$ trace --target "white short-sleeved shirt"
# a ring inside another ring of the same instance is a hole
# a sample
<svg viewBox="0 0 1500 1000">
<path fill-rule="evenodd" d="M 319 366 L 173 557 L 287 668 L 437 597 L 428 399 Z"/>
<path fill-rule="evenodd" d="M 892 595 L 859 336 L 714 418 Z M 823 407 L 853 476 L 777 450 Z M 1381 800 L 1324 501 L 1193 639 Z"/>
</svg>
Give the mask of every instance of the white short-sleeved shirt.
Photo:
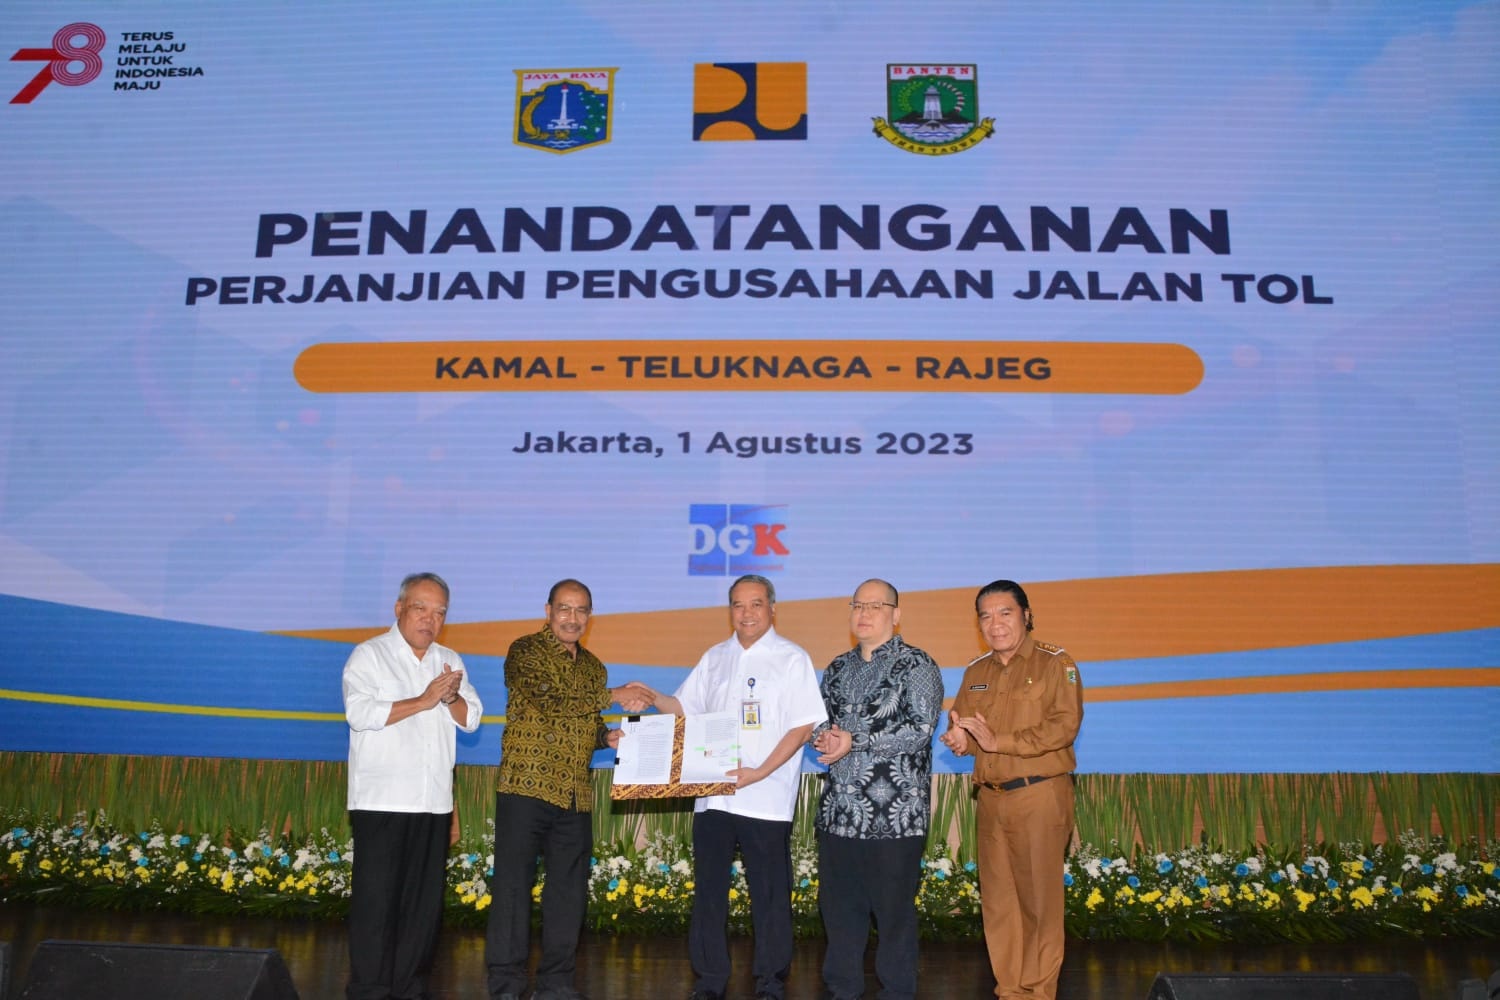
<svg viewBox="0 0 1500 1000">
<path fill-rule="evenodd" d="M 766 759 L 788 730 L 825 721 L 827 717 L 812 661 L 804 649 L 781 636 L 772 628 L 747 650 L 734 635 L 708 650 L 675 693 L 685 714 L 725 711 L 739 712 L 745 699 L 759 701 L 760 729 L 740 729 L 741 766 L 754 767 Z M 799 752 L 786 761 L 771 775 L 733 795 L 699 797 L 695 811 L 715 809 L 760 819 L 789 821 L 793 818 L 800 779 L 802 756 Z"/>
<path fill-rule="evenodd" d="M 360 644 L 352 652 L 343 671 L 343 696 L 350 733 L 348 777 L 348 808 L 352 810 L 442 814 L 453 811 L 452 778 L 456 754 L 456 731 L 459 727 L 443 704 L 417 713 L 387 727 L 386 722 L 394 702 L 420 695 L 447 664 L 454 670 L 464 670 L 463 660 L 456 652 L 433 642 L 420 661 L 395 625 L 388 632 Z M 463 731 L 472 732 L 481 724 L 482 704 L 465 670 L 458 694 L 469 706 Z"/>
</svg>

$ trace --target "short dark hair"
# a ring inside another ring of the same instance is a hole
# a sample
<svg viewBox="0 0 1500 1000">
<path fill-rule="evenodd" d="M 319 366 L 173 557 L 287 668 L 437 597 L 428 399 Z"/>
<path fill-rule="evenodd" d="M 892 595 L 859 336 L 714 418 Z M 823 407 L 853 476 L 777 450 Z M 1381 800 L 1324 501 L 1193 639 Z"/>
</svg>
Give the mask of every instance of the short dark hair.
<svg viewBox="0 0 1500 1000">
<path fill-rule="evenodd" d="M 858 590 L 869 584 L 878 584 L 886 588 L 889 593 L 890 603 L 893 607 L 899 606 L 899 594 L 896 587 L 892 584 L 885 580 L 880 578 L 871 578 L 862 582 L 856 587 L 855 594 L 857 594 Z"/>
<path fill-rule="evenodd" d="M 1033 625 L 1032 616 L 1028 597 L 1020 584 L 1010 580 L 994 580 L 980 588 L 975 598 L 975 609 L 977 615 L 981 601 L 986 597 L 998 593 L 1007 593 L 1012 595 L 1025 616 L 1027 632 L 1032 631 Z"/>
<path fill-rule="evenodd" d="M 586 594 L 591 609 L 592 606 L 592 595 L 590 589 L 578 579 L 566 578 L 555 583 L 549 591 L 546 603 L 550 606 L 554 603 L 558 591 L 566 587 L 575 587 L 582 590 Z"/>
<path fill-rule="evenodd" d="M 755 574 L 745 574 L 736 579 L 731 585 L 728 592 L 729 601 L 732 606 L 733 601 L 732 597 L 734 589 L 743 583 L 759 584 L 765 587 L 769 604 L 774 605 L 776 600 L 774 586 L 768 578 Z"/>
<path fill-rule="evenodd" d="M 404 600 L 410 588 L 420 583 L 427 582 L 433 583 L 441 589 L 444 596 L 444 602 L 448 603 L 450 599 L 450 590 L 448 585 L 438 574 L 430 572 L 421 572 L 407 575 L 402 581 L 398 593 L 398 600 Z"/>
</svg>

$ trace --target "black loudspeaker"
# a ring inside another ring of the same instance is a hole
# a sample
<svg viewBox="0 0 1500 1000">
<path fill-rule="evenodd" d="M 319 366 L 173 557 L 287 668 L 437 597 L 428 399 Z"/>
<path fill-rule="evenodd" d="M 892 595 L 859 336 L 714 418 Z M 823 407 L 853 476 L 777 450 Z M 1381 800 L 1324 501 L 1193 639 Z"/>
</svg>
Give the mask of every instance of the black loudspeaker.
<svg viewBox="0 0 1500 1000">
<path fill-rule="evenodd" d="M 1416 982 L 1406 974 L 1307 974 L 1209 973 L 1177 974 L 1159 973 L 1146 1000 L 1421 1000 Z"/>
<path fill-rule="evenodd" d="M 147 998 L 161 1000 L 299 1000 L 284 961 L 275 950 L 66 941 L 42 941 L 35 953 L 19 1000 L 117 1000 L 121 998 Z"/>
</svg>

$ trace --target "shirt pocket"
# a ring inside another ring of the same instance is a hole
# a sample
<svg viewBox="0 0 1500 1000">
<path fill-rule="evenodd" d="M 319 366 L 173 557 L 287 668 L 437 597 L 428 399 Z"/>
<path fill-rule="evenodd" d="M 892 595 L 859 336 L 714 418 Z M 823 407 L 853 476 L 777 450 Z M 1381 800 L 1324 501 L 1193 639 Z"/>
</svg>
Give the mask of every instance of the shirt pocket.
<svg viewBox="0 0 1500 1000">
<path fill-rule="evenodd" d="M 1045 715 L 1045 706 L 1042 683 L 1024 683 L 1011 694 L 1010 701 L 1016 728 L 1026 728 L 1039 724 Z"/>
</svg>

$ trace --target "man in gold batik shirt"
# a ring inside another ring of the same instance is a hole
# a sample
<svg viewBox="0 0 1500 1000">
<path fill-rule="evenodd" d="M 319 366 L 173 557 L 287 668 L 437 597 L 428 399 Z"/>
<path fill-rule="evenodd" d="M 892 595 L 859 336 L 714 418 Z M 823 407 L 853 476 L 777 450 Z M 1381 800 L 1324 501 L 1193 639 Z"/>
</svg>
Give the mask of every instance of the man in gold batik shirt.
<svg viewBox="0 0 1500 1000">
<path fill-rule="evenodd" d="M 526 992 L 532 897 L 538 855 L 544 860 L 546 877 L 542 892 L 542 955 L 536 970 L 535 1000 L 572 1000 L 581 996 L 573 987 L 578 942 L 586 910 L 589 861 L 592 848 L 590 763 L 595 750 L 618 745 L 621 730 L 607 728 L 599 714 L 618 699 L 608 687 L 606 667 L 580 641 L 592 616 L 592 596 L 587 586 L 570 578 L 553 585 L 545 606 L 546 623 L 540 631 L 514 640 L 507 653 L 504 666 L 508 701 L 497 785 L 491 901 L 485 947 L 489 995 L 497 1000 L 518 1000 Z"/>
</svg>

